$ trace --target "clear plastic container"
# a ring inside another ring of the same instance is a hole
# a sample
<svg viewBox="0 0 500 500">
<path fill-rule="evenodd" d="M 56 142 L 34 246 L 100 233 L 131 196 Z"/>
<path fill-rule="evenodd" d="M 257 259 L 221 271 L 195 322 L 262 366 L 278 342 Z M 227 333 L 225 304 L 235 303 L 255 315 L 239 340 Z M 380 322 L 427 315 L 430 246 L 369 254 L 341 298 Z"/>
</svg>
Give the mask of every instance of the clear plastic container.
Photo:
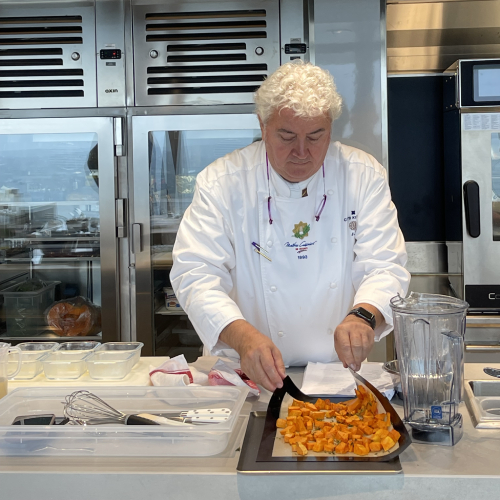
<svg viewBox="0 0 500 500">
<path fill-rule="evenodd" d="M 107 350 L 101 351 L 96 350 L 90 354 L 86 361 L 90 377 L 97 380 L 119 380 L 125 378 L 130 372 L 135 364 L 136 353 L 133 351 L 118 351 L 114 350 L 108 351 Z"/>
<path fill-rule="evenodd" d="M 96 351 L 115 352 L 125 352 L 134 351 L 134 366 L 139 362 L 141 351 L 144 344 L 141 342 L 110 342 L 99 345 L 96 349 Z"/>
<path fill-rule="evenodd" d="M 80 351 L 93 351 L 102 344 L 100 342 L 92 341 L 76 341 L 72 342 L 65 342 L 60 344 L 57 350 L 62 351 L 73 351 L 71 352 Z"/>
<path fill-rule="evenodd" d="M 50 380 L 73 380 L 78 379 L 81 375 L 87 371 L 86 359 L 90 356 L 91 351 L 63 351 L 57 350 L 49 353 L 42 360 L 45 377 Z"/>
<path fill-rule="evenodd" d="M 248 392 L 247 388 L 228 386 L 220 387 L 116 387 L 94 387 L 93 392 L 113 407 L 123 412 L 135 414 L 145 412 L 160 414 L 206 408 L 230 408 L 231 414 L 227 421 L 213 424 L 176 426 L 109 425 L 91 426 L 62 425 L 54 426 L 23 426 L 22 430 L 11 425 L 16 416 L 52 413 L 62 418 L 64 398 L 74 391 L 75 387 L 29 387 L 16 389 L 0 400 L 0 456 L 150 456 L 169 457 L 178 456 L 213 456 L 225 451 L 232 434 L 237 428 L 236 424 Z"/>
<path fill-rule="evenodd" d="M 12 380 L 31 380 L 40 374 L 43 370 L 42 362 L 46 355 L 58 347 L 58 343 L 54 342 L 26 342 L 17 345 L 21 351 L 21 370 Z M 8 363 L 10 372 L 17 366 L 17 353 L 13 352 L 9 354 Z"/>
<path fill-rule="evenodd" d="M 45 310 L 54 302 L 55 292 L 55 288 L 60 282 L 56 281 L 47 283 L 45 287 L 35 291 L 25 292 L 16 291 L 19 285 L 17 284 L 0 291 L 0 294 L 4 296 L 4 305 L 5 311 L 7 332 L 8 336 L 28 336 L 38 334 L 42 331 L 47 328 L 45 318 Z"/>
</svg>

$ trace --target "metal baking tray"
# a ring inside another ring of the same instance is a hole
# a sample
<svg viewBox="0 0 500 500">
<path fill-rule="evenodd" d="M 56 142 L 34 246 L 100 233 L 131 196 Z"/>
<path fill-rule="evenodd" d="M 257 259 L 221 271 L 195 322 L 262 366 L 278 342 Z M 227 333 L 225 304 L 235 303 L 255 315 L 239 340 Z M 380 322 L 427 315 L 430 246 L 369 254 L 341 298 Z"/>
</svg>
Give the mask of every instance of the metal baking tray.
<svg viewBox="0 0 500 500">
<path fill-rule="evenodd" d="M 267 412 L 253 412 L 250 416 L 249 424 L 243 445 L 237 471 L 243 473 L 260 473 L 264 472 L 283 473 L 334 473 L 393 474 L 402 472 L 399 456 L 411 443 L 411 439 L 403 422 L 388 400 L 368 382 L 357 373 L 352 373 L 358 385 L 363 385 L 371 391 L 382 405 L 385 411 L 390 414 L 393 426 L 401 435 L 398 442 L 399 446 L 396 450 L 388 454 L 377 457 L 360 457 L 333 455 L 324 457 L 312 456 L 273 457 L 272 453 L 276 436 L 276 421 L 279 415 L 282 402 L 287 393 L 296 399 L 308 402 L 314 402 L 318 396 L 309 396 L 302 393 L 295 385 L 290 378 L 286 377 L 282 388 L 275 391 L 268 406 Z M 330 397 L 330 401 L 338 403 L 351 398 L 338 398 Z"/>
</svg>

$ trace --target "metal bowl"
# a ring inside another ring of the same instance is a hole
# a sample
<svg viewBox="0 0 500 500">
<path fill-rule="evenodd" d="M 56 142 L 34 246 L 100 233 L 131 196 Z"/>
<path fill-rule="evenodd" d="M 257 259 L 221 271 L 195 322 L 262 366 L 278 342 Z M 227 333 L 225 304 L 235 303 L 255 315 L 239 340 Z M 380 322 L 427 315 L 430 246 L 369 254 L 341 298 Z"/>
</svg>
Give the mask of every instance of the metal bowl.
<svg viewBox="0 0 500 500">
<path fill-rule="evenodd" d="M 391 377 L 397 397 L 398 396 L 401 400 L 403 396 L 402 391 L 401 380 L 400 376 L 398 360 L 391 360 L 393 361 L 388 361 L 383 364 L 383 370 L 389 373 Z"/>
</svg>

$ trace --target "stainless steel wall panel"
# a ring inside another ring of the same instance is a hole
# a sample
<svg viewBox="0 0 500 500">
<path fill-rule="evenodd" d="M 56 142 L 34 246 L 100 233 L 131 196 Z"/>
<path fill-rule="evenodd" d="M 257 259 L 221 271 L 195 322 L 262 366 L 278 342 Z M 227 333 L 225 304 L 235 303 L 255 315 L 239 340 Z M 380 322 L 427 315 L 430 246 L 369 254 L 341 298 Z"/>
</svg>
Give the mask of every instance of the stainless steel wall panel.
<svg viewBox="0 0 500 500">
<path fill-rule="evenodd" d="M 125 35 L 124 31 L 125 21 L 125 6 L 123 0 L 97 0 L 96 5 L 96 53 L 100 54 L 100 49 L 120 50 L 122 56 L 118 59 L 102 59 L 97 55 L 96 65 L 97 71 L 97 103 L 99 107 L 118 107 L 126 105 L 126 91 L 125 68 L 126 57 L 125 50 Z"/>
<path fill-rule="evenodd" d="M 500 39 L 498 35 L 498 26 L 500 26 L 500 0 L 470 0 L 468 1 L 432 1 L 428 2 L 410 1 L 387 2 L 387 46 L 388 70 L 389 74 L 408 73 L 425 73 L 442 72 L 456 60 L 462 58 L 500 57 Z"/>
<path fill-rule="evenodd" d="M 361 0 L 354 2 L 346 0 L 333 1 L 327 0 L 315 0 L 314 11 L 315 63 L 331 72 L 344 102 L 342 115 L 333 124 L 333 139 L 364 150 L 373 155 L 378 161 L 386 163 L 386 144 L 382 140 L 387 136 L 382 132 L 386 127 L 385 115 L 386 111 L 382 104 L 385 100 L 386 89 L 385 85 L 386 78 L 384 61 L 385 55 L 385 41 L 382 36 L 385 30 L 383 10 L 384 4 L 377 0 Z"/>
</svg>

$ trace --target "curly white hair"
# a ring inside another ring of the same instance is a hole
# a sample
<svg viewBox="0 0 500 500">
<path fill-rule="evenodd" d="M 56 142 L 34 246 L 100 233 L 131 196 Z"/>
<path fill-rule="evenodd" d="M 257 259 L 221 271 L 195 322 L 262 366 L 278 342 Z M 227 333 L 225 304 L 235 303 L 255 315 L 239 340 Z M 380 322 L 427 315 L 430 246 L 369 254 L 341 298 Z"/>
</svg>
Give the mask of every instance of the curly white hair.
<svg viewBox="0 0 500 500">
<path fill-rule="evenodd" d="M 254 95 L 256 106 L 256 112 L 264 124 L 266 123 L 275 110 L 286 108 L 292 109 L 297 117 L 311 118 L 326 114 L 330 116 L 332 122 L 339 117 L 342 111 L 342 99 L 337 90 L 332 75 L 327 71 L 310 63 L 305 63 L 299 59 L 292 62 L 285 63 L 266 79 Z"/>
</svg>

